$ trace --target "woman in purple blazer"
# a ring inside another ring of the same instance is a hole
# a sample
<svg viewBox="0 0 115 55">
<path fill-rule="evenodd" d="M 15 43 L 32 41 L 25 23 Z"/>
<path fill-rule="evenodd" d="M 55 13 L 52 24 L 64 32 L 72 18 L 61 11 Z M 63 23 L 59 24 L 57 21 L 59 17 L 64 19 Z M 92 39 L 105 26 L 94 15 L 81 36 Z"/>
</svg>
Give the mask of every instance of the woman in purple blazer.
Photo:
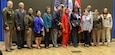
<svg viewBox="0 0 115 55">
<path fill-rule="evenodd" d="M 34 19 L 34 31 L 35 41 L 38 49 L 42 48 L 40 46 L 40 44 L 43 36 L 42 32 L 43 32 L 44 23 L 41 17 L 41 13 L 38 9 L 36 12 L 36 17 Z"/>
</svg>

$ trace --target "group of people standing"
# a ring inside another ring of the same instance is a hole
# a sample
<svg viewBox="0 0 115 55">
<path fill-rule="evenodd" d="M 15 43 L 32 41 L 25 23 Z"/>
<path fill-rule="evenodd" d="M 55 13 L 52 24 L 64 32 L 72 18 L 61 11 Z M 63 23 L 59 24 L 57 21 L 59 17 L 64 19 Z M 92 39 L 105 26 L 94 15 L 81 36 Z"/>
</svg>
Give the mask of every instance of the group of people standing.
<svg viewBox="0 0 115 55">
<path fill-rule="evenodd" d="M 82 19 L 81 25 L 82 24 L 81 26 L 84 34 L 85 39 L 88 39 L 84 41 L 86 42 L 85 45 L 86 46 L 90 46 L 91 42 L 91 37 L 93 40 L 93 45 L 95 46 L 99 46 L 100 44 L 99 43 L 101 38 L 102 44 L 103 45 L 105 45 L 105 40 L 107 40 L 107 46 L 110 46 L 111 38 L 111 33 L 113 20 L 112 19 L 112 15 L 109 13 L 107 8 L 104 8 L 102 13 L 100 16 L 99 13 L 98 9 L 95 9 L 93 13 L 91 10 L 91 6 L 90 5 L 88 6 L 87 7 L 84 12 L 84 16 L 83 14 Z M 85 37 L 86 36 L 88 37 Z"/>
<path fill-rule="evenodd" d="M 110 32 L 112 28 L 112 17 L 110 13 L 109 13 L 107 8 L 104 8 L 103 12 L 100 16 L 97 8 L 96 10 L 95 8 L 94 12 L 90 11 L 91 7 L 92 6 L 89 6 L 84 10 L 83 15 L 81 20 L 80 8 L 78 7 L 74 7 L 72 12 L 70 15 L 70 10 L 68 8 L 64 8 L 62 5 L 58 6 L 57 10 L 52 13 L 54 14 L 51 14 L 51 9 L 50 7 L 46 7 L 45 12 L 42 17 L 40 10 L 36 10 L 35 17 L 33 14 L 33 9 L 32 7 L 28 8 L 28 9 L 27 13 L 26 10 L 24 8 L 24 3 L 22 2 L 19 3 L 19 9 L 16 9 L 15 11 L 11 8 L 13 8 L 13 3 L 12 1 L 8 1 L 7 3 L 7 7 L 3 9 L 2 15 L 3 13 L 4 26 L 5 48 L 6 51 L 9 52 L 14 49 L 10 48 L 12 47 L 12 31 L 15 30 L 16 30 L 17 38 L 17 48 L 20 49 L 24 48 L 24 36 L 25 36 L 27 41 L 26 42 L 29 49 L 32 49 L 32 37 L 34 34 L 35 38 L 35 42 L 38 49 L 41 49 L 41 47 L 40 45 L 43 37 L 44 35 L 45 48 L 49 49 L 50 39 L 51 38 L 53 45 L 53 47 L 59 48 L 59 44 L 57 42 L 58 36 L 60 33 L 61 31 L 62 35 L 62 39 L 61 43 L 62 47 L 67 47 L 68 43 L 68 41 L 71 37 L 71 42 L 72 42 L 74 47 L 78 47 L 77 36 L 78 38 L 78 30 L 80 26 L 84 36 L 84 45 L 85 47 L 89 47 L 91 44 L 91 34 L 92 32 L 93 44 L 95 46 L 99 46 L 100 39 L 102 36 L 102 40 L 103 46 L 105 43 L 105 37 L 107 40 L 107 45 L 110 46 L 110 41 L 111 39 Z"/>
</svg>

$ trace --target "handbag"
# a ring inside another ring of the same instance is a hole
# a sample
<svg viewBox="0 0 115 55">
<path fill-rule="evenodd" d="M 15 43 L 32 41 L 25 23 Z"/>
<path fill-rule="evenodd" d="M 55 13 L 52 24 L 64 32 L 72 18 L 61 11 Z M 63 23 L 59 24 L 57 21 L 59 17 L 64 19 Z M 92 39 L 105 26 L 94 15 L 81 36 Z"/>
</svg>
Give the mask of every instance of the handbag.
<svg viewBox="0 0 115 55">
<path fill-rule="evenodd" d="M 78 16 L 80 15 L 76 16 L 73 12 L 72 15 L 74 19 L 72 22 L 72 26 L 74 23 L 75 28 L 77 26 L 80 26 L 80 18 Z"/>
<path fill-rule="evenodd" d="M 80 20 L 73 20 L 73 24 L 76 26 L 74 27 L 79 26 L 80 26 Z"/>
</svg>

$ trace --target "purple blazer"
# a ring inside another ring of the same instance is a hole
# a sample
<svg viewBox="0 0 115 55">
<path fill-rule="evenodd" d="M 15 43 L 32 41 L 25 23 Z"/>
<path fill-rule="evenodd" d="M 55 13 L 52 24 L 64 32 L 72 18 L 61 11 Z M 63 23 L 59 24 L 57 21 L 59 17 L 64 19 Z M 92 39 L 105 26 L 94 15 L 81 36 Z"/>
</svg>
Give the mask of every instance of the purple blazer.
<svg viewBox="0 0 115 55">
<path fill-rule="evenodd" d="M 40 17 L 36 16 L 34 19 L 34 29 L 33 27 L 34 32 L 39 33 L 37 32 L 41 32 L 44 26 L 44 24 L 42 20 L 41 21 Z"/>
</svg>

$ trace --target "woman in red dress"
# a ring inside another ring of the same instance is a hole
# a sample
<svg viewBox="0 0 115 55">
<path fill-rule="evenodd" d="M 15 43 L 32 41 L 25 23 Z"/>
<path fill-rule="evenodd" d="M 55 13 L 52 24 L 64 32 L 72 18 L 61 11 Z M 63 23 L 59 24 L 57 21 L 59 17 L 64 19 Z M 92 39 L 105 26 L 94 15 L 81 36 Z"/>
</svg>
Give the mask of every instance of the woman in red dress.
<svg viewBox="0 0 115 55">
<path fill-rule="evenodd" d="M 66 8 L 64 14 L 62 14 L 62 20 L 61 18 L 62 26 L 62 46 L 65 47 L 67 46 L 69 35 L 69 29 L 70 31 L 69 26 L 69 17 L 68 19 L 69 15 L 69 10 L 70 9 Z"/>
</svg>

